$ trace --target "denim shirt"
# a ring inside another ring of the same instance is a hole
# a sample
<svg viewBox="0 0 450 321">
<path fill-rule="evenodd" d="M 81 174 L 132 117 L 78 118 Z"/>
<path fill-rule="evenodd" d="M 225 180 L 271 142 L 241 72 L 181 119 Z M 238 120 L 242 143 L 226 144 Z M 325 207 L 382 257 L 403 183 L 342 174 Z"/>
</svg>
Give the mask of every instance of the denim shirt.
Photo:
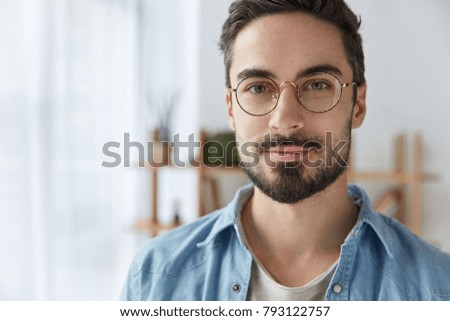
<svg viewBox="0 0 450 321">
<path fill-rule="evenodd" d="M 251 277 L 252 256 L 244 244 L 236 223 L 243 207 L 253 193 L 253 185 L 247 185 L 238 191 L 233 201 L 226 207 L 151 240 L 138 250 L 133 261 L 121 296 L 121 300 L 245 300 Z M 365 192 L 355 185 L 348 185 L 348 194 L 360 208 L 358 221 L 342 246 L 339 263 L 326 292 L 326 300 L 450 300 L 450 255 L 440 251 L 417 237 L 397 221 L 375 212 Z"/>
</svg>

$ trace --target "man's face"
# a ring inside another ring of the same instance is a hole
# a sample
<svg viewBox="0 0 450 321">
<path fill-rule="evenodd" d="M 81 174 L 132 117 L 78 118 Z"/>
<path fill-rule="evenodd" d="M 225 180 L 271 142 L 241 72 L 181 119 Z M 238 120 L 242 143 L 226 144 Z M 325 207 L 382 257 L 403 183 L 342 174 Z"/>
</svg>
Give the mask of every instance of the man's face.
<svg viewBox="0 0 450 321">
<path fill-rule="evenodd" d="M 295 88 L 288 83 L 282 90 L 276 108 L 265 116 L 253 116 L 246 113 L 239 107 L 234 91 L 227 94 L 227 101 L 230 127 L 236 131 L 236 138 L 240 147 L 245 147 L 245 151 L 240 149 L 241 160 L 249 166 L 243 168 L 250 178 L 260 190 L 276 201 L 284 203 L 295 203 L 323 190 L 335 181 L 344 171 L 350 148 L 351 129 L 361 126 L 365 113 L 365 86 L 359 86 L 355 105 L 352 87 L 342 89 L 341 99 L 334 109 L 324 113 L 313 113 L 302 106 L 297 97 Z M 269 15 L 254 21 L 241 30 L 234 42 L 232 62 L 230 70 L 231 87 L 235 88 L 246 75 L 257 73 L 269 74 L 278 85 L 284 82 L 291 82 L 297 84 L 308 70 L 319 70 L 332 71 L 342 83 L 351 83 L 353 72 L 347 60 L 340 33 L 336 27 L 307 15 L 300 13 Z M 258 143 L 260 148 L 249 148 L 249 143 Z M 258 162 L 254 162 L 256 154 Z"/>
</svg>

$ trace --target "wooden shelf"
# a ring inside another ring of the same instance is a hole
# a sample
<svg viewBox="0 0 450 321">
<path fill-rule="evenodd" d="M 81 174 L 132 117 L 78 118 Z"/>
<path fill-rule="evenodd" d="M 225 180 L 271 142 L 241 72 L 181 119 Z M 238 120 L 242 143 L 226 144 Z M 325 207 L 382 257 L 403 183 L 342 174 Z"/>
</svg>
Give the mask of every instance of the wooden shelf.
<svg viewBox="0 0 450 321">
<path fill-rule="evenodd" d="M 393 172 L 371 171 L 349 171 L 348 176 L 350 181 L 359 180 L 380 181 L 388 183 L 393 183 L 408 184 L 413 182 L 419 179 L 425 181 L 430 181 L 439 179 L 437 174 L 422 173 L 416 174 L 408 172 Z"/>
<path fill-rule="evenodd" d="M 178 226 L 179 222 L 167 225 L 160 224 L 158 216 L 159 210 L 158 198 L 159 192 L 158 179 L 159 181 L 159 172 L 163 169 L 167 168 L 173 170 L 194 170 L 198 177 L 198 217 L 202 216 L 206 214 L 203 193 L 204 186 L 209 185 L 212 195 L 212 200 L 214 208 L 219 208 L 220 205 L 219 194 L 217 186 L 216 177 L 222 175 L 242 175 L 243 173 L 239 166 L 217 166 L 205 164 L 202 162 L 197 162 L 199 166 L 195 167 L 187 163 L 185 167 L 178 167 L 170 162 L 170 156 L 171 152 L 167 150 L 168 159 L 157 166 L 153 166 L 146 162 L 143 167 L 136 164 L 135 167 L 150 170 L 151 174 L 151 212 L 149 218 L 140 219 L 133 224 L 132 228 L 137 231 L 142 231 L 146 232 L 151 236 L 156 236 L 167 230 Z M 204 132 L 200 132 L 200 137 L 201 147 L 206 140 L 206 136 Z M 196 160 L 203 160 L 202 150 L 200 147 Z M 157 141 L 158 135 L 156 131 L 153 134 L 154 141 Z"/>
<path fill-rule="evenodd" d="M 140 232 L 144 232 L 152 236 L 156 236 L 160 235 L 166 231 L 168 231 L 180 225 L 179 222 L 174 222 L 171 224 L 162 224 L 157 221 L 154 221 L 150 218 L 141 218 L 136 221 L 132 226 L 133 230 Z"/>
</svg>

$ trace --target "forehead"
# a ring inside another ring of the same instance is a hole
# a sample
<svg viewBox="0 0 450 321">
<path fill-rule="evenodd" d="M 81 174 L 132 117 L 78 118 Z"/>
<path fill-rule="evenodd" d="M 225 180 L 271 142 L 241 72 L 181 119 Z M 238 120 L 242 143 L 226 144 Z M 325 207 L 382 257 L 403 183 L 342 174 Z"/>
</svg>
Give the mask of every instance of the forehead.
<svg viewBox="0 0 450 321">
<path fill-rule="evenodd" d="M 305 70 L 316 66 L 325 65 L 336 67 L 341 73 L 343 78 L 351 78 L 352 72 L 350 65 L 347 60 L 340 30 L 336 27 L 328 23 L 303 13 L 288 13 L 266 16 L 262 17 L 250 23 L 239 32 L 234 42 L 232 62 L 230 70 L 231 83 L 236 84 L 238 74 L 247 69 L 262 69 L 270 72 L 282 81 L 295 80 L 295 76 Z"/>
</svg>

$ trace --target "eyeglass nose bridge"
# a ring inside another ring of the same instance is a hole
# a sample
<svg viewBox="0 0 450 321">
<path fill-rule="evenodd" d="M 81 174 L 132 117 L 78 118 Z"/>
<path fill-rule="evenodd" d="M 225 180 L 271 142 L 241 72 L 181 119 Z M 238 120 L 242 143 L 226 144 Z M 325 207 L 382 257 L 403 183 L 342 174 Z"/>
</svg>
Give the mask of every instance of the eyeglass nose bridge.
<svg viewBox="0 0 450 321">
<path fill-rule="evenodd" d="M 286 85 L 290 85 L 295 88 L 294 92 L 297 99 L 299 98 L 298 96 L 299 86 L 293 82 L 289 81 L 283 81 L 278 87 L 278 91 L 277 104 L 281 95 L 283 88 Z"/>
<path fill-rule="evenodd" d="M 282 82 L 278 87 L 279 87 L 280 94 L 282 90 L 282 87 L 286 86 L 284 85 L 289 85 L 293 86 L 298 92 L 298 87 L 299 87 L 298 85 L 294 83 L 289 81 L 284 81 L 286 82 Z"/>
</svg>

